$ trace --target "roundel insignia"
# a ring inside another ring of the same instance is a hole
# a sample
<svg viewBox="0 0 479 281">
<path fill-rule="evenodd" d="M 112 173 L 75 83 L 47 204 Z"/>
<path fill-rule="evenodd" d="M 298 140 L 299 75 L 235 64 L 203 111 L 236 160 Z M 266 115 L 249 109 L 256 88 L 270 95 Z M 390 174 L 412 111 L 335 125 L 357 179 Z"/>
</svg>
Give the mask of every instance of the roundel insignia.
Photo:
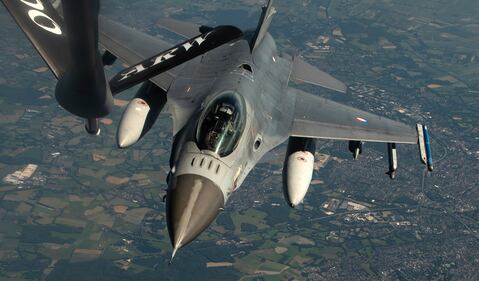
<svg viewBox="0 0 479 281">
<path fill-rule="evenodd" d="M 358 122 L 365 123 L 369 122 L 365 119 L 360 117 L 356 117 L 355 120 Z"/>
</svg>

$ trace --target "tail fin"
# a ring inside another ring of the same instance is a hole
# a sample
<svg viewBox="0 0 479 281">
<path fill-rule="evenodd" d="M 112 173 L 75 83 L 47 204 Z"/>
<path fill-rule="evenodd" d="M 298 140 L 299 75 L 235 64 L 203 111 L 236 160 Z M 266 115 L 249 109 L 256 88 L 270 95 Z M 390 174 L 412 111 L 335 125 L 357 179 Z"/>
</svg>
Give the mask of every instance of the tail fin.
<svg viewBox="0 0 479 281">
<path fill-rule="evenodd" d="M 62 19 L 49 1 L 20 1 L 2 0 L 4 5 L 44 60 L 57 78 L 61 77 L 65 73 L 70 61 L 70 54 L 68 50 L 68 44 L 65 27 Z"/>
<path fill-rule="evenodd" d="M 267 4 L 267 5 L 262 8 L 262 14 L 256 30 L 254 35 L 250 44 L 252 53 L 259 46 L 267 32 L 271 22 L 273 16 L 276 12 L 276 10 L 273 6 L 273 0 L 269 0 Z"/>
</svg>

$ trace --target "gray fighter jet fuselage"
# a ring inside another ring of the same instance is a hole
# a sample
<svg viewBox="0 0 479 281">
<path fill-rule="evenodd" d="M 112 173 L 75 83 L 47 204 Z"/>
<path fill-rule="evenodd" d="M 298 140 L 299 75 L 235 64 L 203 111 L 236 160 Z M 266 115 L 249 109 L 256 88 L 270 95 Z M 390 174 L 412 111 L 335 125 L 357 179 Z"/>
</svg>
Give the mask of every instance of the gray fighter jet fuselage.
<svg viewBox="0 0 479 281">
<path fill-rule="evenodd" d="M 287 139 L 293 119 L 294 95 L 288 92 L 288 83 L 292 61 L 279 56 L 276 45 L 271 35 L 267 34 L 258 48 L 252 56 L 248 42 L 245 38 L 222 46 L 186 64 L 170 90 L 175 97 L 181 95 L 173 91 L 185 92 L 189 95 L 196 97 L 195 107 L 191 107 L 190 113 L 174 120 L 185 120 L 173 127 L 182 128 L 175 136 L 171 159 L 171 171 L 167 201 L 170 235 L 173 245 L 177 248 L 191 241 L 209 225 L 223 207 L 229 197 L 242 183 L 246 177 L 263 155 Z M 181 114 L 185 114 L 187 105 L 175 99 L 168 106 L 174 115 L 176 108 L 181 108 Z"/>
</svg>

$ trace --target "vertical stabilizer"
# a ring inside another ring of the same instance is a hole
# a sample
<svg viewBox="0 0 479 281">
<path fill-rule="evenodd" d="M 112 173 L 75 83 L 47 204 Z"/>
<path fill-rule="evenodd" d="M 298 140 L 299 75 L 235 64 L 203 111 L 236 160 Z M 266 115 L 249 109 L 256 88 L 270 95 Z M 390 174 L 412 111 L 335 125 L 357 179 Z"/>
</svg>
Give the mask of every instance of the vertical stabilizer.
<svg viewBox="0 0 479 281">
<path fill-rule="evenodd" d="M 276 10 L 273 6 L 273 0 L 269 0 L 267 5 L 266 6 L 262 8 L 262 14 L 256 30 L 250 44 L 252 53 L 259 45 L 260 45 L 263 39 L 267 32 L 271 22 L 273 16 L 276 12 Z"/>
</svg>

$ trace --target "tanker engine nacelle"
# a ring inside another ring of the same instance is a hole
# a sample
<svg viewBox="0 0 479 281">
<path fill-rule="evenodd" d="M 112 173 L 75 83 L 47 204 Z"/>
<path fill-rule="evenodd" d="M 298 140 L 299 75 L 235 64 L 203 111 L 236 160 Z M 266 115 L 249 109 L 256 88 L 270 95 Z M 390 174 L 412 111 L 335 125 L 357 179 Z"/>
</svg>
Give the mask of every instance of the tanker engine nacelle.
<svg viewBox="0 0 479 281">
<path fill-rule="evenodd" d="M 117 133 L 117 143 L 120 148 L 126 148 L 136 143 L 150 130 L 160 113 L 166 103 L 166 92 L 149 81 L 148 81 L 143 84 L 138 92 L 132 100 L 128 104 L 121 118 Z"/>
<path fill-rule="evenodd" d="M 289 139 L 288 146 L 283 169 L 283 191 L 286 202 L 293 208 L 300 204 L 303 200 L 307 192 L 312 179 L 314 164 L 314 155 L 316 147 L 316 140 L 314 139 L 297 137 L 290 137 Z"/>
</svg>

